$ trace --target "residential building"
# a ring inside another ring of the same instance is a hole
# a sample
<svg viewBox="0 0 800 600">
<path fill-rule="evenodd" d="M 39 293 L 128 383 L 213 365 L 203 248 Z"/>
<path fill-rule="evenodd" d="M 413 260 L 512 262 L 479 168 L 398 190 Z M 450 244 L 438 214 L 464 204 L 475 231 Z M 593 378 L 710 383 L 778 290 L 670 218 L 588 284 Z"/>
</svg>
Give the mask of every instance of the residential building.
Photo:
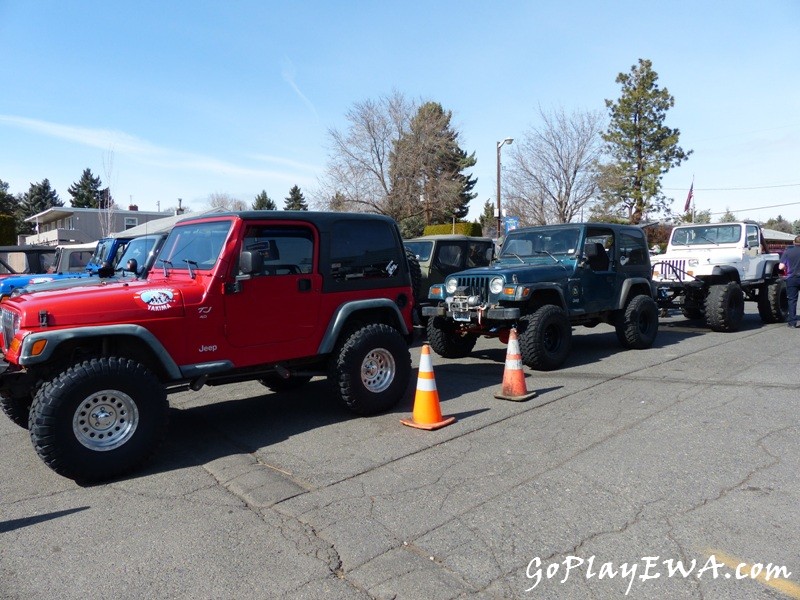
<svg viewBox="0 0 800 600">
<path fill-rule="evenodd" d="M 19 244 L 52 245 L 60 245 L 96 241 L 102 238 L 146 223 L 150 221 L 171 216 L 175 212 L 139 211 L 135 205 L 131 205 L 125 210 L 115 208 L 109 211 L 104 209 L 65 207 L 53 207 L 27 218 L 26 221 L 34 224 L 36 232 L 30 235 L 19 235 Z"/>
</svg>

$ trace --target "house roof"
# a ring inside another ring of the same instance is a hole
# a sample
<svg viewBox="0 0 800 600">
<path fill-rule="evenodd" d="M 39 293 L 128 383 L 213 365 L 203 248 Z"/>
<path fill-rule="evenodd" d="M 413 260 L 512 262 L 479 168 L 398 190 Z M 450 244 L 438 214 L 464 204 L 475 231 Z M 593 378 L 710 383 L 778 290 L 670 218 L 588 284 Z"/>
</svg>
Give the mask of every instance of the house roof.
<svg viewBox="0 0 800 600">
<path fill-rule="evenodd" d="M 136 237 L 149 234 L 162 233 L 170 231 L 175 224 L 184 219 L 197 217 L 215 213 L 226 212 L 224 208 L 212 208 L 203 211 L 179 214 L 150 221 L 123 231 L 113 233 L 109 236 L 114 238 L 123 237 Z"/>
<path fill-rule="evenodd" d="M 762 232 L 764 236 L 765 240 L 782 241 L 793 241 L 795 238 L 795 234 L 791 234 L 771 229 L 762 228 Z"/>
<path fill-rule="evenodd" d="M 50 222 L 72 216 L 76 214 L 99 214 L 106 209 L 69 207 L 52 207 L 26 218 L 25 222 L 51 223 Z M 155 211 L 133 211 L 129 210 L 113 209 L 113 213 L 127 216 L 132 215 L 162 216 L 166 213 Z"/>
</svg>

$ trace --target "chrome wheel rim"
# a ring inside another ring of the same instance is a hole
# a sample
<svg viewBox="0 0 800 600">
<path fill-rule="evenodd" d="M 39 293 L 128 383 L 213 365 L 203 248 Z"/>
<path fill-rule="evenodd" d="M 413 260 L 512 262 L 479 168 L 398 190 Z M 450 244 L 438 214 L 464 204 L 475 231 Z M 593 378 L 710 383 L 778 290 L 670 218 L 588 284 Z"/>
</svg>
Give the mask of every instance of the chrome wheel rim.
<svg viewBox="0 0 800 600">
<path fill-rule="evenodd" d="M 374 393 L 382 392 L 388 388 L 394 379 L 396 370 L 396 366 L 393 355 L 387 350 L 382 348 L 378 348 L 371 351 L 367 354 L 362 362 L 361 369 L 361 380 L 365 388 Z"/>
<path fill-rule="evenodd" d="M 105 451 L 112 450 L 126 443 L 135 433 L 139 420 L 138 408 L 132 398 L 121 391 L 108 389 L 96 392 L 86 397 L 78 406 L 73 417 L 73 432 L 77 440 L 85 447 L 94 451 Z"/>
</svg>

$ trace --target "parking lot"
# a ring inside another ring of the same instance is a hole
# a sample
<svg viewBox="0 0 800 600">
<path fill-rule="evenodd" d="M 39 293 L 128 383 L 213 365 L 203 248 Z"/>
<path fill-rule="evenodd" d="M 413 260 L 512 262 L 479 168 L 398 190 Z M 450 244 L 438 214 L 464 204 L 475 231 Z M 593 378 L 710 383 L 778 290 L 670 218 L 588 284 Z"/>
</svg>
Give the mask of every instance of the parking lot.
<svg viewBox="0 0 800 600">
<path fill-rule="evenodd" d="M 736 333 L 714 333 L 677 315 L 664 319 L 653 349 L 621 352 L 612 327 L 576 328 L 566 368 L 545 374 L 524 369 L 535 398 L 521 404 L 494 399 L 503 375 L 506 348 L 496 340 L 480 340 L 469 359 L 448 360 L 432 355 L 442 412 L 457 422 L 437 431 L 420 431 L 399 424 L 412 410 L 415 381 L 410 381 L 406 400 L 392 412 L 369 418 L 355 418 L 335 404 L 323 380 L 314 380 L 301 390 L 277 395 L 252 382 L 172 395 L 170 432 L 164 447 L 145 469 L 112 483 L 84 488 L 51 472 L 37 457 L 24 430 L 0 419 L 0 595 L 3 599 L 136 598 L 488 598 L 800 598 L 800 367 L 800 333 L 783 325 L 762 325 L 754 306 L 748 304 L 744 327 Z M 420 341 L 411 349 L 415 368 L 419 363 Z"/>
</svg>

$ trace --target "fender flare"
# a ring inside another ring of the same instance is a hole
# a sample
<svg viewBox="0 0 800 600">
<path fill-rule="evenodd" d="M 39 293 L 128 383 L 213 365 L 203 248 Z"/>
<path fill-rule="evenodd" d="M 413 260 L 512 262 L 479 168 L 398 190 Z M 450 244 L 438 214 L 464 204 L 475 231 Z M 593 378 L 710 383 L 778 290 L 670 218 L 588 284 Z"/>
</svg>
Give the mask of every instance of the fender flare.
<svg viewBox="0 0 800 600">
<path fill-rule="evenodd" d="M 715 265 L 712 270 L 712 276 L 722 278 L 728 281 L 732 281 L 738 284 L 741 283 L 739 272 L 734 266 L 728 265 Z"/>
<path fill-rule="evenodd" d="M 62 343 L 73 340 L 120 336 L 136 337 L 143 341 L 153 352 L 171 379 L 181 379 L 181 370 L 161 343 L 150 331 L 140 325 L 130 324 L 120 324 L 118 325 L 96 326 L 51 330 L 44 330 L 31 333 L 23 339 L 20 351 L 19 364 L 26 367 L 43 363 L 49 360 Z M 46 346 L 40 354 L 35 356 L 31 353 L 34 343 L 42 340 L 46 341 Z"/>
<path fill-rule="evenodd" d="M 321 341 L 318 348 L 318 354 L 326 354 L 332 352 L 339 337 L 346 323 L 352 314 L 365 310 L 380 309 L 389 309 L 393 311 L 401 328 L 401 331 L 404 336 L 409 336 L 409 331 L 403 318 L 401 311 L 395 302 L 386 298 L 377 298 L 375 299 L 363 300 L 346 303 L 338 307 L 330 321 Z"/>
<path fill-rule="evenodd" d="M 642 277 L 631 277 L 625 279 L 621 285 L 617 308 L 620 310 L 624 309 L 627 303 L 631 290 L 637 286 L 645 286 L 649 291 L 650 298 L 656 298 L 655 287 L 655 283 L 650 279 Z"/>
</svg>

